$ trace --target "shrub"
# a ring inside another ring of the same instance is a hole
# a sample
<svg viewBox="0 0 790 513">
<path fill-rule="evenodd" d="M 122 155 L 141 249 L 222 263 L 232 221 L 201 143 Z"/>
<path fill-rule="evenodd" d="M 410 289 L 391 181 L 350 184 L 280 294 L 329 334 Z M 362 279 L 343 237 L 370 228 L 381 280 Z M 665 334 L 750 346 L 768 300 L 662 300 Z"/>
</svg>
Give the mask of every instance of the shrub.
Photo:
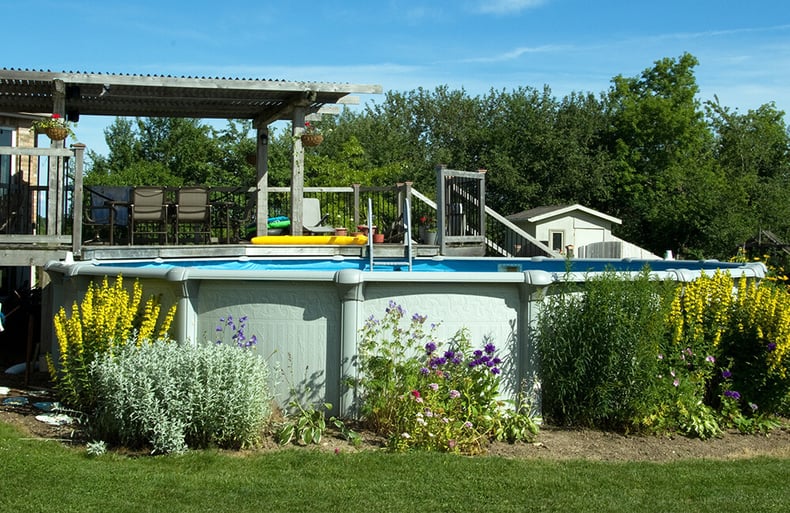
<svg viewBox="0 0 790 513">
<path fill-rule="evenodd" d="M 488 439 L 527 440 L 537 432 L 537 426 L 524 410 L 505 409 L 503 402 L 498 399 L 501 361 L 492 342 L 487 342 L 482 349 L 472 350 L 467 330 L 459 330 L 444 350 L 435 335 L 436 324 L 426 327 L 427 316 L 413 314 L 406 329 L 401 324 L 407 313 L 402 306 L 391 302 L 383 319 L 370 318 L 362 330 L 359 359 L 364 390 L 363 413 L 368 423 L 388 438 L 390 448 L 396 450 L 418 449 L 468 453 L 477 452 Z"/>
<path fill-rule="evenodd" d="M 162 341 L 146 345 L 121 347 L 115 355 L 105 354 L 97 358 L 91 366 L 90 373 L 95 386 L 98 406 L 91 426 L 99 438 L 133 447 L 150 446 L 153 453 L 182 452 L 188 447 L 199 448 L 215 445 L 225 448 L 243 448 L 256 445 L 271 415 L 271 396 L 268 369 L 263 359 L 254 353 L 228 345 L 206 344 L 191 346 L 180 346 Z"/>
<path fill-rule="evenodd" d="M 758 283 L 741 278 L 738 285 L 738 292 L 732 304 L 728 327 L 720 342 L 720 353 L 728 364 L 732 389 L 738 392 L 742 399 L 740 408 L 743 413 L 759 412 L 768 414 L 788 413 L 785 408 L 790 390 L 790 306 L 790 288 L 767 281 Z"/>
<path fill-rule="evenodd" d="M 661 354 L 667 400 L 660 408 L 661 421 L 655 424 L 665 429 L 678 428 L 682 431 L 705 438 L 716 435 L 722 427 L 732 426 L 744 431 L 761 431 L 774 424 L 767 416 L 782 413 L 790 387 L 787 365 L 787 356 L 790 351 L 790 295 L 787 288 L 769 280 L 758 282 L 740 278 L 737 285 L 729 273 L 717 272 L 711 277 L 704 275 L 678 290 L 668 321 L 670 334 Z"/>
<path fill-rule="evenodd" d="M 640 418 L 648 411 L 651 403 L 652 384 L 657 372 L 656 355 L 665 329 L 664 321 L 671 284 L 650 280 L 647 270 L 634 279 L 626 279 L 611 271 L 587 280 L 582 291 L 562 284 L 545 298 L 537 324 L 536 343 L 542 394 L 543 418 L 556 425 L 627 429 L 638 426 Z"/>
<path fill-rule="evenodd" d="M 131 295 L 123 286 L 123 279 L 119 275 L 111 287 L 106 276 L 99 287 L 91 281 L 80 306 L 75 302 L 72 307 L 71 317 L 67 317 L 65 309 L 61 308 L 54 318 L 54 326 L 59 345 L 59 360 L 57 365 L 48 357 L 49 371 L 62 402 L 72 408 L 89 413 L 95 404 L 95 394 L 88 372 L 91 363 L 97 355 L 112 354 L 131 341 L 138 345 L 150 342 L 153 338 L 165 338 L 175 313 L 175 305 L 167 314 L 156 329 L 160 314 L 160 306 L 156 298 L 150 297 L 141 309 L 142 288 L 139 282 L 135 280 Z"/>
</svg>

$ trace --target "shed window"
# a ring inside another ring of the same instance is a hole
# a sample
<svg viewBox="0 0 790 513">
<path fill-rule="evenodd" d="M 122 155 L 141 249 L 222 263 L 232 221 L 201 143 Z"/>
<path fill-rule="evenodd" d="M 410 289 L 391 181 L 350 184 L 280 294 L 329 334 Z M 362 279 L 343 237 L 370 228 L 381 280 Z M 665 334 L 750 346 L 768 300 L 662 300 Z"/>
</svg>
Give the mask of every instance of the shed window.
<svg viewBox="0 0 790 513">
<path fill-rule="evenodd" d="M 550 233 L 551 245 L 551 249 L 558 252 L 562 251 L 564 247 L 564 231 L 551 231 Z"/>
</svg>

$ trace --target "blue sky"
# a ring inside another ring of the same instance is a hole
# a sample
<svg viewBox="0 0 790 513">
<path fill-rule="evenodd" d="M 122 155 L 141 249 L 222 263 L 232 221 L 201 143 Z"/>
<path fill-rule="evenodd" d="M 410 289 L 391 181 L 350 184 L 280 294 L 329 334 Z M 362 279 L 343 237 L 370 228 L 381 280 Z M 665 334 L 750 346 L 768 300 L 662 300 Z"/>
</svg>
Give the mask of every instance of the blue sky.
<svg viewBox="0 0 790 513">
<path fill-rule="evenodd" d="M 665 0 L 661 2 L 572 0 L 467 0 L 445 1 L 389 0 L 289 0 L 153 1 L 33 0 L 2 2 L 3 20 L 25 20 L 3 24 L 4 48 L 1 67 L 20 69 L 185 76 L 230 77 L 381 84 L 385 90 L 408 91 L 421 87 L 430 90 L 443 84 L 476 95 L 495 90 L 548 86 L 557 98 L 575 91 L 599 93 L 607 90 L 614 75 L 635 76 L 658 60 L 690 52 L 701 62 L 695 71 L 702 101 L 717 95 L 723 105 L 742 112 L 772 101 L 782 110 L 790 112 L 790 3 L 786 0 L 754 1 L 726 0 Z M 82 117 L 77 128 L 78 139 L 100 153 L 106 153 L 103 130 L 113 119 Z M 378 99 L 374 96 L 362 96 L 363 103 Z"/>
</svg>

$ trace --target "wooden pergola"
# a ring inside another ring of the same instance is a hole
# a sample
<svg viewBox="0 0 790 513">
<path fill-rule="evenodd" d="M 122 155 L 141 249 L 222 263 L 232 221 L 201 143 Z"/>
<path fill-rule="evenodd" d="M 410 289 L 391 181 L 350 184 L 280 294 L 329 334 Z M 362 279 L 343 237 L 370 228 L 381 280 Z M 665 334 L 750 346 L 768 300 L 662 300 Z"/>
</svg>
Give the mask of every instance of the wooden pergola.
<svg viewBox="0 0 790 513">
<path fill-rule="evenodd" d="M 383 86 L 321 82 L 298 82 L 281 80 L 109 74 L 99 73 L 35 71 L 2 68 L 0 72 L 0 112 L 23 113 L 57 113 L 75 123 L 82 116 L 176 117 L 210 119 L 251 119 L 257 133 L 257 234 L 266 235 L 268 215 L 268 154 L 269 124 L 278 121 L 291 121 L 294 140 L 291 185 L 291 225 L 293 234 L 301 234 L 303 225 L 302 202 L 304 187 L 304 151 L 300 138 L 306 117 L 315 114 L 338 112 L 338 104 L 355 104 L 360 100 L 352 94 L 380 94 Z"/>
</svg>

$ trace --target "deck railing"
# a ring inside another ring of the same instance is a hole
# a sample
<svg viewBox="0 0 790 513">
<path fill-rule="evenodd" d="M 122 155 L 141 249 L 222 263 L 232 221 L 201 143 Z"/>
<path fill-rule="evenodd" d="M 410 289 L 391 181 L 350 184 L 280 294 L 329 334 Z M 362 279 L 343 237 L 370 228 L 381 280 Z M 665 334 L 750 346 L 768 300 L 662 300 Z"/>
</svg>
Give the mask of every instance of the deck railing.
<svg viewBox="0 0 790 513">
<path fill-rule="evenodd" d="M 91 188 L 82 186 L 82 161 L 84 146 L 76 145 L 71 148 L 0 148 L 0 155 L 11 170 L 10 179 L 0 176 L 0 244 L 14 247 L 57 248 L 80 256 L 84 244 L 94 242 L 106 244 L 111 240 L 117 245 L 128 245 L 128 219 L 115 227 L 114 237 L 94 237 L 98 229 L 109 230 L 91 223 L 84 213 L 89 212 Z M 344 227 L 353 233 L 368 222 L 368 199 L 371 199 L 373 224 L 391 242 L 402 242 L 403 205 L 409 197 L 413 227 L 412 238 L 422 243 L 437 244 L 426 236 L 428 228 L 438 224 L 437 204 L 407 182 L 389 186 L 304 187 L 304 196 L 319 198 L 322 214 L 326 214 L 325 226 Z M 210 187 L 212 243 L 241 243 L 256 235 L 256 189 L 248 187 Z M 549 249 L 490 208 L 485 207 L 485 244 L 487 255 L 522 256 L 553 255 Z M 291 208 L 290 187 L 269 187 L 268 217 L 288 216 Z M 170 188 L 167 193 L 175 197 L 176 188 Z M 456 229 L 451 223 L 444 223 L 444 227 Z M 41 258 L 52 258 L 51 254 Z"/>
</svg>

